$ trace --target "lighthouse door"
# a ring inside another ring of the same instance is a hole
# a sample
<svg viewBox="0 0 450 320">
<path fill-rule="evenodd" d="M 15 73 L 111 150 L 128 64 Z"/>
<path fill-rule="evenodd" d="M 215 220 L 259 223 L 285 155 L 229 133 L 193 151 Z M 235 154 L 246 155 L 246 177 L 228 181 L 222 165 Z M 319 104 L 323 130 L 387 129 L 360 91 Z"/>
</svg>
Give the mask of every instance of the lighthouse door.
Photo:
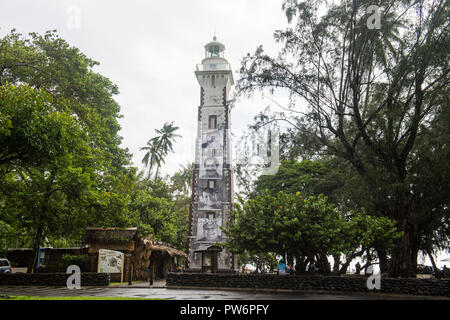
<svg viewBox="0 0 450 320">
<path fill-rule="evenodd" d="M 202 272 L 205 273 L 216 273 L 217 271 L 217 252 L 212 252 L 204 251 L 202 254 Z"/>
</svg>

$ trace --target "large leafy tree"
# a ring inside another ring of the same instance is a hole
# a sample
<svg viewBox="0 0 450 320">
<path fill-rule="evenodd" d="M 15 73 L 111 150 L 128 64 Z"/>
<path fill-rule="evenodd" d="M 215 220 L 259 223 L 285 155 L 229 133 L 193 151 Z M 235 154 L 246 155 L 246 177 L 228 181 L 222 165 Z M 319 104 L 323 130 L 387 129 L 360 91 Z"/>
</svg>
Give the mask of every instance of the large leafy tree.
<svg viewBox="0 0 450 320">
<path fill-rule="evenodd" d="M 11 122 L 9 134 L 1 136 L 6 155 L 18 145 L 25 150 L 20 157 L 12 157 L 2 168 L 3 173 L 1 186 L 2 196 L 1 219 L 20 230 L 25 229 L 33 233 L 34 249 L 37 253 L 45 235 L 78 236 L 75 230 L 80 231 L 79 225 L 85 227 L 88 222 L 94 223 L 102 219 L 119 224 L 119 220 L 111 219 L 114 211 L 113 195 L 97 189 L 97 171 L 102 169 L 101 163 L 90 146 L 88 137 L 75 117 L 62 111 L 55 111 L 53 98 L 49 95 L 27 86 L 4 85 L 0 87 L 0 110 Z M 115 199 L 120 203 L 121 199 Z"/>
<path fill-rule="evenodd" d="M 31 32 L 27 38 L 13 30 L 0 40 L 0 85 L 25 83 L 33 88 L 45 91 L 53 97 L 56 102 L 66 101 L 64 103 L 55 103 L 55 108 L 66 108 L 62 111 L 75 116 L 88 131 L 92 146 L 101 151 L 106 161 L 111 163 L 110 169 L 114 170 L 128 163 L 130 157 L 126 150 L 120 148 L 121 137 L 117 135 L 120 128 L 118 122 L 120 107 L 112 96 L 119 93 L 117 86 L 105 77 L 92 70 L 99 63 L 87 57 L 76 48 L 71 46 L 57 35 L 55 31 L 49 31 L 42 35 Z"/>
<path fill-rule="evenodd" d="M 275 39 L 285 45 L 277 57 L 268 56 L 260 46 L 254 54 L 244 57 L 241 70 L 241 79 L 238 84 L 238 94 L 250 94 L 254 89 L 273 88 L 285 88 L 291 93 L 291 108 L 301 104 L 307 107 L 299 109 L 285 120 L 294 126 L 292 130 L 309 139 L 303 144 L 315 147 L 315 154 L 332 156 L 344 160 L 354 168 L 370 193 L 370 203 L 377 215 L 388 217 L 397 221 L 397 228 L 404 233 L 391 251 L 390 276 L 413 276 L 416 268 L 418 247 L 417 237 L 420 227 L 414 218 L 415 212 L 441 212 L 440 218 L 433 220 L 437 224 L 449 223 L 441 217 L 449 209 L 445 199 L 437 198 L 424 207 L 425 201 L 417 208 L 417 197 L 424 195 L 413 192 L 418 184 L 425 186 L 430 174 L 430 170 L 423 170 L 419 165 L 430 165 L 418 154 L 449 150 L 447 146 L 427 151 L 419 141 L 433 135 L 431 125 L 448 106 L 448 49 L 450 42 L 448 31 L 448 1 L 394 1 L 390 0 L 370 1 L 343 1 L 329 6 L 323 1 L 309 1 L 287 0 L 283 6 L 291 26 L 275 33 Z M 377 5 L 381 16 L 380 28 L 370 29 L 367 22 L 371 18 L 367 8 L 372 5 Z M 380 248 L 381 269 L 385 270 L 387 263 L 387 253 Z M 432 175 L 435 179 L 433 185 L 445 185 L 442 175 Z M 269 122 L 277 118 L 272 116 Z M 448 233 L 442 237 L 448 239 Z"/>
<path fill-rule="evenodd" d="M 274 195 L 281 191 L 284 193 L 293 194 L 299 192 L 304 196 L 317 196 L 321 194 L 327 196 L 328 202 L 332 204 L 342 212 L 359 211 L 363 208 L 369 214 L 375 215 L 367 195 L 368 191 L 361 183 L 360 177 L 352 171 L 350 167 L 332 158 L 326 158 L 322 157 L 320 160 L 286 161 L 282 161 L 277 173 L 273 175 L 263 175 L 258 177 L 255 182 L 254 190 L 251 194 L 251 198 L 261 194 L 266 190 Z M 362 245 L 358 247 L 357 243 L 354 243 L 354 250 L 348 250 L 347 252 L 337 253 L 333 254 L 334 262 L 333 270 L 337 273 L 345 273 L 351 261 L 355 258 L 368 252 L 371 258 L 377 257 L 377 252 Z M 376 241 L 379 245 L 379 249 L 384 248 L 381 241 Z M 349 237 L 349 241 L 358 241 L 356 237 Z M 355 225 L 356 228 L 360 226 L 364 228 L 364 224 Z M 342 256 L 345 256 L 345 261 L 342 261 Z"/>
<path fill-rule="evenodd" d="M 193 174 L 194 163 L 189 163 L 185 166 L 181 165 L 180 169 L 171 176 L 171 192 L 174 200 L 176 215 L 176 223 L 178 231 L 178 239 L 177 243 L 180 249 L 187 249 L 187 240 L 189 228 L 189 215 L 191 203 Z"/>
<path fill-rule="evenodd" d="M 380 242 L 387 248 L 393 245 L 394 240 L 400 235 L 395 229 L 395 223 L 386 217 L 372 217 L 363 212 L 350 212 L 345 214 L 340 212 L 321 195 L 317 197 L 304 197 L 298 192 L 294 194 L 287 194 L 280 192 L 274 195 L 267 191 L 263 191 L 259 196 L 246 202 L 241 199 L 236 205 L 231 214 L 232 222 L 223 231 L 230 239 L 225 245 L 234 252 L 241 253 L 247 252 L 251 255 L 260 255 L 270 252 L 282 255 L 288 254 L 295 257 L 298 264 L 297 269 L 300 273 L 305 270 L 307 262 L 313 259 L 319 262 L 321 270 L 325 272 L 330 270 L 326 256 L 344 254 L 353 258 L 362 254 Z"/>
<path fill-rule="evenodd" d="M 175 216 L 173 208 L 174 205 L 171 199 L 156 197 L 150 193 L 142 190 L 139 190 L 133 194 L 129 206 L 130 212 L 135 215 L 134 221 L 136 222 L 141 236 L 146 236 L 153 235 L 154 239 L 173 244 L 176 242 L 177 236 L 177 231 L 175 227 Z"/>
<path fill-rule="evenodd" d="M 189 199 L 183 192 L 183 186 L 176 184 L 168 184 L 160 179 L 153 180 L 148 178 L 143 178 L 143 172 L 139 176 L 134 189 L 131 194 L 128 206 L 133 225 L 137 226 L 141 236 L 148 236 L 152 235 L 156 240 L 167 242 L 181 250 L 185 249 L 188 230 Z M 183 169 L 171 176 L 176 180 Z"/>
<path fill-rule="evenodd" d="M 106 78 L 92 70 L 98 63 L 88 58 L 77 49 L 70 46 L 54 32 L 48 32 L 43 35 L 32 33 L 27 38 L 13 31 L 0 40 L 0 120 L 1 124 L 0 135 L 0 208 L 1 220 L 20 234 L 33 241 L 35 255 L 43 241 L 60 237 L 80 241 L 86 226 L 128 225 L 129 221 L 126 209 L 127 198 L 126 193 L 133 185 L 134 169 L 127 167 L 130 157 L 127 151 L 119 146 L 121 139 L 117 134 L 120 128 L 118 121 L 120 108 L 113 98 L 118 92 L 117 87 Z"/>
<path fill-rule="evenodd" d="M 287 193 L 294 194 L 299 191 L 305 195 L 315 195 L 324 194 L 329 197 L 333 195 L 333 191 L 341 186 L 343 183 L 340 176 L 334 173 L 331 169 L 326 166 L 325 162 L 305 160 L 299 162 L 295 161 L 283 161 L 275 175 L 261 175 L 255 182 L 254 194 L 258 194 L 265 190 L 270 190 L 274 195 L 280 191 Z"/>
<path fill-rule="evenodd" d="M 420 172 L 420 175 L 414 175 L 412 181 L 412 191 L 414 195 L 413 202 L 414 211 L 411 218 L 416 228 L 415 240 L 417 247 L 429 256 L 436 270 L 433 254 L 437 251 L 448 249 L 448 240 L 450 233 L 450 216 L 448 213 L 449 202 L 448 195 L 450 188 L 450 164 L 448 160 L 450 156 L 450 148 L 447 147 L 450 140 L 450 108 L 447 107 L 436 117 L 430 122 L 428 128 L 424 128 L 428 134 L 418 137 L 416 151 L 417 159 L 415 171 Z"/>
</svg>

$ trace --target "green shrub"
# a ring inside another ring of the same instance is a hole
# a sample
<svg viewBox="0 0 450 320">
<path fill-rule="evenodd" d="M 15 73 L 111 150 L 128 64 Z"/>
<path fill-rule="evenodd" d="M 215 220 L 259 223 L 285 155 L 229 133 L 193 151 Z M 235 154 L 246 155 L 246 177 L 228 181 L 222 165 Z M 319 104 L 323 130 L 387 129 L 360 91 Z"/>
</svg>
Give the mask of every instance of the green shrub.
<svg viewBox="0 0 450 320">
<path fill-rule="evenodd" d="M 76 265 L 80 267 L 82 273 L 83 272 L 90 272 L 89 259 L 88 255 L 76 255 L 64 254 L 59 265 L 59 268 L 60 272 L 66 272 L 68 266 L 72 265 Z"/>
</svg>

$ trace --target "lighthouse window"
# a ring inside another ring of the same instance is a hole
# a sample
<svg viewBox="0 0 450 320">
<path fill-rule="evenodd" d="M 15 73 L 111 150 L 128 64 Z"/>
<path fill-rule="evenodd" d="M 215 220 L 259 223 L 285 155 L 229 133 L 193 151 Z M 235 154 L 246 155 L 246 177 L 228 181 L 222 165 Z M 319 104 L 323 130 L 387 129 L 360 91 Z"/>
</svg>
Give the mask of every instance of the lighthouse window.
<svg viewBox="0 0 450 320">
<path fill-rule="evenodd" d="M 203 255 L 203 263 L 202 263 L 204 267 L 210 267 L 212 264 L 211 259 L 212 261 L 212 258 L 211 253 L 204 252 Z M 209 269 L 208 272 L 211 272 Z"/>
<path fill-rule="evenodd" d="M 214 87 L 215 89 L 216 85 L 215 79 L 216 81 L 214 74 L 211 78 L 211 83 L 213 88 Z"/>
<path fill-rule="evenodd" d="M 215 115 L 210 115 L 209 118 L 208 128 L 211 129 L 216 129 L 217 127 L 217 116 Z"/>
<path fill-rule="evenodd" d="M 214 46 L 213 49 L 213 54 L 216 56 L 220 55 L 219 54 L 219 46 Z"/>
</svg>

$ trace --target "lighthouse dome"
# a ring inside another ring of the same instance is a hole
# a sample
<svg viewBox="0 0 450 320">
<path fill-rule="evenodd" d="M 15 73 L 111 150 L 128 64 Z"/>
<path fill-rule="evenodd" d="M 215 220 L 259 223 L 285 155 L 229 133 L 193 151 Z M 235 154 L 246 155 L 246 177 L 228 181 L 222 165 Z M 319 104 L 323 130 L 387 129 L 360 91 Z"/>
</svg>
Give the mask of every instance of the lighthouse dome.
<svg viewBox="0 0 450 320">
<path fill-rule="evenodd" d="M 224 53 L 225 47 L 222 43 L 218 42 L 216 36 L 214 36 L 213 41 L 210 42 L 205 45 L 205 58 L 220 57 L 224 58 Z"/>
</svg>

